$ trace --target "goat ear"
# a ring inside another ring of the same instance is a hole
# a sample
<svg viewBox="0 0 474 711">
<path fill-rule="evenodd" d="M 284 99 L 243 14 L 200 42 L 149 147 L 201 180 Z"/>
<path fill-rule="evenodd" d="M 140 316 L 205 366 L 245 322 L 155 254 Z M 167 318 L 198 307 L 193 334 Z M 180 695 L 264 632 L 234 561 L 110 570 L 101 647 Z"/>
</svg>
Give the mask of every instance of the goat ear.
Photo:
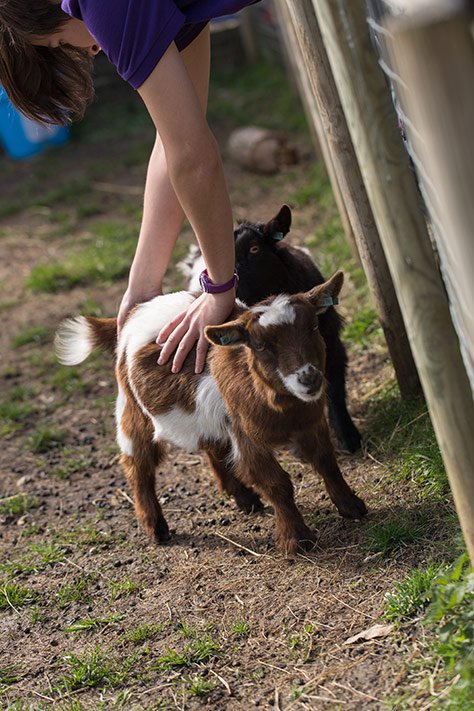
<svg viewBox="0 0 474 711">
<path fill-rule="evenodd" d="M 268 222 L 263 228 L 264 235 L 272 241 L 281 241 L 290 229 L 292 216 L 291 214 L 291 210 L 288 205 L 283 205 L 277 215 Z"/>
<path fill-rule="evenodd" d="M 324 283 L 315 287 L 309 291 L 306 295 L 311 303 L 316 307 L 317 314 L 324 313 L 329 307 L 338 303 L 338 296 L 343 284 L 344 279 L 344 275 L 342 271 L 338 271 L 328 280 Z"/>
<path fill-rule="evenodd" d="M 204 331 L 204 334 L 206 338 L 210 343 L 221 346 L 233 346 L 244 345 L 248 343 L 248 332 L 239 320 L 216 326 L 207 326 Z"/>
</svg>

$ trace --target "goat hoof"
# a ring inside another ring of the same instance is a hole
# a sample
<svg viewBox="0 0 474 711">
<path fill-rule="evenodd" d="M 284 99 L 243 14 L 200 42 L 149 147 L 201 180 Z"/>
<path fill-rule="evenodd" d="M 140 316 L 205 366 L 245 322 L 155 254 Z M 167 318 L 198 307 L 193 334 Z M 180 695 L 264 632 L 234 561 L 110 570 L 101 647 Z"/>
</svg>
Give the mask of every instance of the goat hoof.
<svg viewBox="0 0 474 711">
<path fill-rule="evenodd" d="M 154 531 L 154 540 L 158 543 L 165 543 L 169 541 L 172 537 L 166 522 L 162 522 L 157 524 Z"/>
<path fill-rule="evenodd" d="M 238 493 L 234 497 L 238 507 L 242 511 L 247 514 L 255 513 L 264 509 L 263 504 L 260 498 L 256 493 L 246 487 Z"/>
<path fill-rule="evenodd" d="M 279 549 L 283 551 L 287 555 L 293 555 L 300 551 L 308 552 L 314 549 L 316 541 L 315 535 L 309 528 L 305 527 L 290 535 L 277 537 L 277 544 Z"/>
<path fill-rule="evenodd" d="M 347 452 L 353 454 L 361 448 L 361 436 L 359 432 L 355 426 L 351 422 L 352 426 L 348 428 L 343 432 L 339 431 L 338 433 L 336 430 L 336 435 L 339 446 L 342 451 Z"/>
<path fill-rule="evenodd" d="M 363 500 L 361 499 L 352 492 L 351 497 L 342 503 L 340 501 L 337 506 L 340 515 L 346 518 L 357 520 L 361 518 L 367 514 L 367 508 Z"/>
</svg>

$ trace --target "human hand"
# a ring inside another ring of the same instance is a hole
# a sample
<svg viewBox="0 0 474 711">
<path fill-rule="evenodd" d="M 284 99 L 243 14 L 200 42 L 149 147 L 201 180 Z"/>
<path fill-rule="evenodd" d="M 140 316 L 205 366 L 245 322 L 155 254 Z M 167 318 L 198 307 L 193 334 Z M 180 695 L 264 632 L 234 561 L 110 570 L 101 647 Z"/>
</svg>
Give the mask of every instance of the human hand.
<svg viewBox="0 0 474 711">
<path fill-rule="evenodd" d="M 135 307 L 137 304 L 145 302 L 158 295 L 162 294 L 161 287 L 152 292 L 142 292 L 133 289 L 129 286 L 122 298 L 117 317 L 117 330 L 119 334 L 131 309 Z"/>
<path fill-rule="evenodd" d="M 156 343 L 163 345 L 158 362 L 159 366 L 166 363 L 175 350 L 172 366 L 172 372 L 177 373 L 181 368 L 186 357 L 197 341 L 195 369 L 195 373 L 202 373 L 209 344 L 204 335 L 204 328 L 208 325 L 220 325 L 229 316 L 233 308 L 235 300 L 235 289 L 219 294 L 203 293 L 189 306 L 187 310 L 181 313 L 162 329 L 158 335 Z"/>
</svg>

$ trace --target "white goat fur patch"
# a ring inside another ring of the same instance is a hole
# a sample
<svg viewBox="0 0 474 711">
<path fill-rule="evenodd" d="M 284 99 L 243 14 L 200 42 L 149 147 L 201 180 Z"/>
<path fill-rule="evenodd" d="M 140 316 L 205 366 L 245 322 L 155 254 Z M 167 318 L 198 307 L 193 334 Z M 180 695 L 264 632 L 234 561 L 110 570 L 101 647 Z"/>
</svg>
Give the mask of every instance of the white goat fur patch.
<svg viewBox="0 0 474 711">
<path fill-rule="evenodd" d="M 316 402 L 321 396 L 324 389 L 323 383 L 317 393 L 311 394 L 311 395 L 307 393 L 305 386 L 298 381 L 298 376 L 306 371 L 311 364 L 306 364 L 294 372 L 288 375 L 283 375 L 281 371 L 277 370 L 279 376 L 287 390 L 296 397 L 306 402 Z"/>
<path fill-rule="evenodd" d="M 62 323 L 55 337 L 55 348 L 58 359 L 60 363 L 71 366 L 76 365 L 84 361 L 90 354 L 94 347 L 91 332 L 86 318 L 82 316 L 66 320 Z"/>
<path fill-rule="evenodd" d="M 200 381 L 197 389 L 196 396 L 195 410 L 191 413 L 185 411 L 179 407 L 175 407 L 167 413 L 151 417 L 155 430 L 155 440 L 165 440 L 188 451 L 198 451 L 200 441 L 212 441 L 226 443 L 229 439 L 228 426 L 226 409 L 223 400 L 211 375 L 206 375 Z"/>
<path fill-rule="evenodd" d="M 205 440 L 225 442 L 229 439 L 225 405 L 212 376 L 208 375 L 202 377 L 196 390 L 196 404 L 194 412 L 190 413 L 176 405 L 168 412 L 155 417 L 147 410 L 139 398 L 130 375 L 135 355 L 143 346 L 155 340 L 162 327 L 187 308 L 195 298 L 187 292 L 179 292 L 158 297 L 138 307 L 130 317 L 121 333 L 119 341 L 119 359 L 125 351 L 129 383 L 137 402 L 146 416 L 150 418 L 153 423 L 155 431 L 154 440 L 166 440 L 188 451 L 197 451 L 199 440 Z"/>
<path fill-rule="evenodd" d="M 282 295 L 278 295 L 269 305 L 253 307 L 252 311 L 258 314 L 261 314 L 259 318 L 259 324 L 263 327 L 286 324 L 293 324 L 296 316 L 294 308 L 291 304 L 288 296 L 284 294 Z"/>
<path fill-rule="evenodd" d="M 116 439 L 122 453 L 132 457 L 133 455 L 133 445 L 131 440 L 124 432 L 122 428 L 122 417 L 124 412 L 126 401 L 126 397 L 122 388 L 119 383 L 118 390 L 115 413 L 116 417 Z"/>
</svg>

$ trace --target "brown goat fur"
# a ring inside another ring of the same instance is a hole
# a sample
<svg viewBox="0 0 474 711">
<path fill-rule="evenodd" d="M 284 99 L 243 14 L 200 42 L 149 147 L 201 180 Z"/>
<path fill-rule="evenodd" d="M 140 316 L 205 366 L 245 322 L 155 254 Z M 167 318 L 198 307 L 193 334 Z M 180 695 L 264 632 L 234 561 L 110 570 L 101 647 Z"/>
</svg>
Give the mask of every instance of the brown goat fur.
<svg viewBox="0 0 474 711">
<path fill-rule="evenodd" d="M 365 504 L 349 488 L 338 467 L 326 420 L 324 387 L 325 345 L 318 329 L 318 318 L 337 297 L 343 282 L 342 272 L 338 272 L 328 281 L 304 294 L 272 297 L 250 309 L 236 309 L 233 320 L 223 325 L 207 327 L 205 333 L 212 345 L 204 374 L 194 374 L 194 354 L 189 355 L 180 373 L 171 373 L 170 365 L 157 366 L 159 347 L 155 341 L 162 325 L 194 298 L 185 292 L 158 297 L 136 308 L 122 330 L 117 347 L 117 438 L 122 451 L 121 462 L 134 495 L 137 518 L 150 537 L 162 542 L 169 538 L 169 531 L 155 492 L 155 470 L 165 455 L 164 441 L 168 441 L 191 450 L 205 450 L 220 490 L 232 495 L 243 512 L 261 509 L 260 494 L 274 507 L 277 545 L 290 554 L 298 548 L 311 549 L 315 537 L 306 525 L 295 503 L 291 480 L 275 459 L 274 450 L 281 445 L 295 445 L 303 456 L 322 477 L 332 501 L 343 516 L 358 519 L 366 513 Z M 97 343 L 111 348 L 111 322 L 88 318 L 65 323 L 58 333 L 58 355 L 63 362 L 72 364 L 84 359 Z"/>
</svg>

